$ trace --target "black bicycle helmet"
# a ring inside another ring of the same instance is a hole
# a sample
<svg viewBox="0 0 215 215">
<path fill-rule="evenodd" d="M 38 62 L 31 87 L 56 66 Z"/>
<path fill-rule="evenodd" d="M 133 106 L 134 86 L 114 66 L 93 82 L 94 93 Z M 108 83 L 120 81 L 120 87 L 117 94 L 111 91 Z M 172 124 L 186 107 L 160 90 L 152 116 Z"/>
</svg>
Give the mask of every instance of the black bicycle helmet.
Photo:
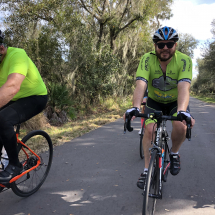
<svg viewBox="0 0 215 215">
<path fill-rule="evenodd" d="M 178 34 L 175 29 L 174 29 L 170 27 L 164 26 L 166 27 L 159 28 L 155 33 L 153 37 L 153 42 L 156 43 L 159 41 L 170 40 L 174 40 L 172 41 L 177 42 L 179 39 Z"/>
<path fill-rule="evenodd" d="M 0 31 L 0 43 L 3 43 L 4 41 L 4 36 L 1 30 Z"/>
</svg>

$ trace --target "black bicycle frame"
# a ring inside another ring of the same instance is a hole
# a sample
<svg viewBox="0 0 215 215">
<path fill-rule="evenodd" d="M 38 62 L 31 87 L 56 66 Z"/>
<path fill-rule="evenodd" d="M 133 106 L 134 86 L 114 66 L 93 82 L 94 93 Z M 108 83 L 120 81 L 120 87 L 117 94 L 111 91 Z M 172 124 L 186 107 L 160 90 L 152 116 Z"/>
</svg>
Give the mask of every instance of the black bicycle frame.
<svg viewBox="0 0 215 215">
<path fill-rule="evenodd" d="M 162 154 L 163 144 L 167 144 L 166 145 L 168 149 L 167 140 L 168 142 L 168 135 L 166 131 L 166 120 L 158 120 L 157 123 L 156 134 L 154 143 L 152 140 L 153 147 L 149 149 L 151 152 L 152 154 L 155 149 L 157 152 L 158 157 L 159 155 L 159 166 L 158 164 L 159 170 L 159 186 L 158 195 L 150 194 L 149 193 L 149 197 L 160 199 L 162 199 L 162 179 L 163 169 Z"/>
</svg>

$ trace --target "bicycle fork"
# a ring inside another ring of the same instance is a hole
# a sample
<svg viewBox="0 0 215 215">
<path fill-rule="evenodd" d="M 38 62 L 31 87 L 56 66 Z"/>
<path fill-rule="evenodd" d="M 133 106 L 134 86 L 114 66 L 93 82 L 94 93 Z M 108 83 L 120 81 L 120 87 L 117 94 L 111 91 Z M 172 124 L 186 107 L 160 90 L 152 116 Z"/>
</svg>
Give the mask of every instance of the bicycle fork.
<svg viewBox="0 0 215 215">
<path fill-rule="evenodd" d="M 157 174 L 158 180 L 158 181 L 155 186 L 158 186 L 158 190 L 156 194 L 149 193 L 148 196 L 151 198 L 162 199 L 162 175 L 163 171 L 162 160 L 162 152 L 161 148 L 157 146 L 154 144 L 153 148 L 150 149 L 150 150 L 152 154 L 154 150 L 157 150 L 157 155 L 159 156 L 158 159 L 158 166 L 157 164 L 158 169 L 155 174 Z M 144 195 L 145 190 L 146 186 L 144 186 L 143 195 Z"/>
<path fill-rule="evenodd" d="M 149 197 L 153 198 L 162 199 L 162 181 L 166 182 L 166 180 L 165 176 L 167 173 L 168 169 L 170 165 L 170 162 L 165 160 L 164 159 L 164 153 L 165 153 L 164 149 L 159 147 L 155 145 L 154 144 L 152 151 L 155 150 L 157 150 L 158 160 L 158 171 L 157 169 L 156 173 L 158 177 L 158 181 L 157 184 L 158 188 L 158 192 L 155 194 L 153 194 L 149 193 Z M 163 164 L 166 162 L 168 163 L 166 167 L 164 168 L 166 169 L 163 169 L 165 165 Z"/>
</svg>

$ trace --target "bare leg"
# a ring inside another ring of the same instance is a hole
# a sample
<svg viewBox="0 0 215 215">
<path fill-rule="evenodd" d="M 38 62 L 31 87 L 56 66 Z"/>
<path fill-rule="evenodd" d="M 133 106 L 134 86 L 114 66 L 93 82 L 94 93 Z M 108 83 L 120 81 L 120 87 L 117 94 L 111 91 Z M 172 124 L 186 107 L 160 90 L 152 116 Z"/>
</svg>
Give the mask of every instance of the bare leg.
<svg viewBox="0 0 215 215">
<path fill-rule="evenodd" d="M 144 151 L 145 169 L 146 168 L 148 168 L 150 160 L 150 154 L 149 150 L 152 146 L 151 144 L 152 138 L 153 126 L 156 130 L 156 126 L 154 127 L 154 123 L 151 123 L 147 125 L 145 127 L 145 131 L 142 142 Z"/>
<path fill-rule="evenodd" d="M 171 135 L 172 143 L 172 151 L 173 153 L 177 153 L 178 152 L 180 147 L 185 140 L 186 138 L 186 127 L 183 123 L 178 121 L 175 121 L 172 123 L 173 127 Z"/>
</svg>

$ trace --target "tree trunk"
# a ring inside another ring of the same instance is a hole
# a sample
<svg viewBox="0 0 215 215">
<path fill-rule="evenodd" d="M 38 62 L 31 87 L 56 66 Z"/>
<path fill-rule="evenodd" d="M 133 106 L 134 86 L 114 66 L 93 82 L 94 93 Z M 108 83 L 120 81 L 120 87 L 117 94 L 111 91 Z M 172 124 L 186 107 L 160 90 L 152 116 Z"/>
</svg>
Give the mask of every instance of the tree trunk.
<svg viewBox="0 0 215 215">
<path fill-rule="evenodd" d="M 115 33 L 115 29 L 116 28 L 112 27 L 110 29 L 110 46 L 111 50 L 114 50 L 114 42 L 116 38 Z"/>
<path fill-rule="evenodd" d="M 104 27 L 104 23 L 100 23 L 100 27 L 99 36 L 97 44 L 97 50 L 99 50 L 101 45 L 103 33 Z"/>
</svg>

